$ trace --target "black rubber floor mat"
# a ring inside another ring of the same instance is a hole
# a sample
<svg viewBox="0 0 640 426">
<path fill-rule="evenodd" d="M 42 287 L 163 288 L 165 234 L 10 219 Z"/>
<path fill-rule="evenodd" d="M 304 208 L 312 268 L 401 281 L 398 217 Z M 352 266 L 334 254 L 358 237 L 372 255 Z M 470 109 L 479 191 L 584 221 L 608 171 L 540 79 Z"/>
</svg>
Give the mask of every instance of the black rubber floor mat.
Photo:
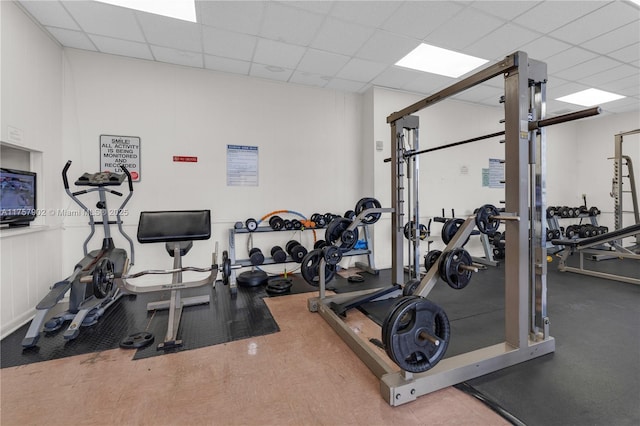
<svg viewBox="0 0 640 426">
<path fill-rule="evenodd" d="M 36 347 L 23 350 L 21 343 L 29 324 L 23 326 L 1 341 L 1 368 L 21 365 L 118 348 L 121 340 L 132 333 L 146 331 L 153 333 L 156 341 L 146 348 L 137 350 L 133 358 L 137 359 L 160 355 L 166 352 L 156 350 L 157 344 L 163 341 L 166 333 L 168 317 L 168 311 L 162 310 L 147 312 L 146 307 L 148 302 L 169 299 L 170 292 L 166 292 L 123 297 L 106 312 L 96 325 L 82 328 L 78 338 L 67 341 L 62 337 L 67 324 L 57 332 L 42 334 Z M 211 298 L 210 304 L 185 307 L 182 316 L 178 336 L 183 342 L 183 346 L 172 351 L 188 350 L 276 332 L 280 330 L 262 299 L 266 293 L 261 289 L 239 288 L 235 298 L 230 295 L 229 288 L 218 283 L 215 288 L 183 290 L 182 297 L 205 294 L 209 290 Z"/>
</svg>

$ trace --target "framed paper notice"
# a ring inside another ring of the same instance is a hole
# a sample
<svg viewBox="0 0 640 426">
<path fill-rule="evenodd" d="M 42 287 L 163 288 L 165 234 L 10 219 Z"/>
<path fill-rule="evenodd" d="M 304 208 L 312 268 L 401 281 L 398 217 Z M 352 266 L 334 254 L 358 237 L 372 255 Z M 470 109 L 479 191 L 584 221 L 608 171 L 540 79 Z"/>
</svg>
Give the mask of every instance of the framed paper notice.
<svg viewBox="0 0 640 426">
<path fill-rule="evenodd" d="M 489 188 L 504 188 L 505 184 L 501 181 L 504 181 L 504 165 L 500 159 L 489 159 Z"/>
<path fill-rule="evenodd" d="M 231 145 L 227 145 L 227 186 L 258 186 L 258 146 Z"/>
<path fill-rule="evenodd" d="M 140 159 L 140 137 L 130 136 L 100 135 L 100 171 L 109 171 L 117 173 L 123 173 L 120 166 L 124 165 L 130 173 L 133 182 L 139 182 L 141 178 Z"/>
</svg>

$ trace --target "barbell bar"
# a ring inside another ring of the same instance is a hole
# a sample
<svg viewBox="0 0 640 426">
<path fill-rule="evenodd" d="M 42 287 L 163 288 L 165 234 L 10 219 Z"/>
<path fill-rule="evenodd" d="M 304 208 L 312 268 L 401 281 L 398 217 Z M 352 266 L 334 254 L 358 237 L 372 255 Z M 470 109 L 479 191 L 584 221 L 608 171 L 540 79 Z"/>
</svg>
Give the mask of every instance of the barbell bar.
<svg viewBox="0 0 640 426">
<path fill-rule="evenodd" d="M 602 112 L 601 108 L 598 106 L 583 110 L 565 114 L 550 118 L 529 122 L 528 127 L 529 131 L 536 130 L 548 126 L 598 115 Z M 443 145 L 418 151 L 409 151 L 405 153 L 404 157 L 409 157 L 421 154 L 457 146 L 491 138 L 503 135 L 505 135 L 506 131 L 501 131 L 464 140 Z M 386 158 L 383 162 L 390 162 L 392 158 Z"/>
</svg>

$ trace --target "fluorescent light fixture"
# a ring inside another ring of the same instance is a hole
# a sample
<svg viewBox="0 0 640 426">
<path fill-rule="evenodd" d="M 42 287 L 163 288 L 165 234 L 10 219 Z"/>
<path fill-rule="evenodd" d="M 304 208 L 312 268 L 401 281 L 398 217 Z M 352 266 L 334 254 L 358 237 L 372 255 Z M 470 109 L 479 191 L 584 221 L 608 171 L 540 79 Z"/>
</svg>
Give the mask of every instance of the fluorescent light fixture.
<svg viewBox="0 0 640 426">
<path fill-rule="evenodd" d="M 196 22 L 195 0 L 97 0 L 97 1 L 122 7 L 150 13 L 178 19 L 192 22 Z"/>
<path fill-rule="evenodd" d="M 407 55 L 398 61 L 395 65 L 435 74 L 456 78 L 488 62 L 487 60 L 422 43 Z"/>
<path fill-rule="evenodd" d="M 625 98 L 625 96 L 620 95 L 592 88 L 561 97 L 556 99 L 556 100 L 573 104 L 590 107 L 620 99 Z"/>
</svg>

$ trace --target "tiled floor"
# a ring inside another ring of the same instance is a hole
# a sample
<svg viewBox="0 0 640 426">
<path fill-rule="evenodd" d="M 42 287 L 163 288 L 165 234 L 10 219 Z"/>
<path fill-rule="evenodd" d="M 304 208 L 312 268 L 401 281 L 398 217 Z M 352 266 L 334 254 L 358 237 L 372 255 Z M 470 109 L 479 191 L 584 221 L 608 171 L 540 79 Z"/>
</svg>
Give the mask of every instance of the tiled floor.
<svg viewBox="0 0 640 426">
<path fill-rule="evenodd" d="M 381 425 L 443 424 L 458 425 L 504 425 L 508 423 L 477 400 L 451 387 L 420 397 L 417 401 L 397 407 L 391 407 L 380 397 L 378 380 L 325 322 L 320 316 L 307 311 L 306 301 L 312 294 L 298 294 L 284 297 L 265 299 L 281 331 L 276 333 L 193 350 L 133 361 L 133 352 L 120 349 L 2 369 L 0 422 L 3 426 L 20 425 L 130 425 L 134 424 L 173 425 L 220 424 L 247 425 L 261 424 Z M 376 325 L 357 312 L 349 313 L 349 325 L 366 335 L 377 334 Z"/>
</svg>

